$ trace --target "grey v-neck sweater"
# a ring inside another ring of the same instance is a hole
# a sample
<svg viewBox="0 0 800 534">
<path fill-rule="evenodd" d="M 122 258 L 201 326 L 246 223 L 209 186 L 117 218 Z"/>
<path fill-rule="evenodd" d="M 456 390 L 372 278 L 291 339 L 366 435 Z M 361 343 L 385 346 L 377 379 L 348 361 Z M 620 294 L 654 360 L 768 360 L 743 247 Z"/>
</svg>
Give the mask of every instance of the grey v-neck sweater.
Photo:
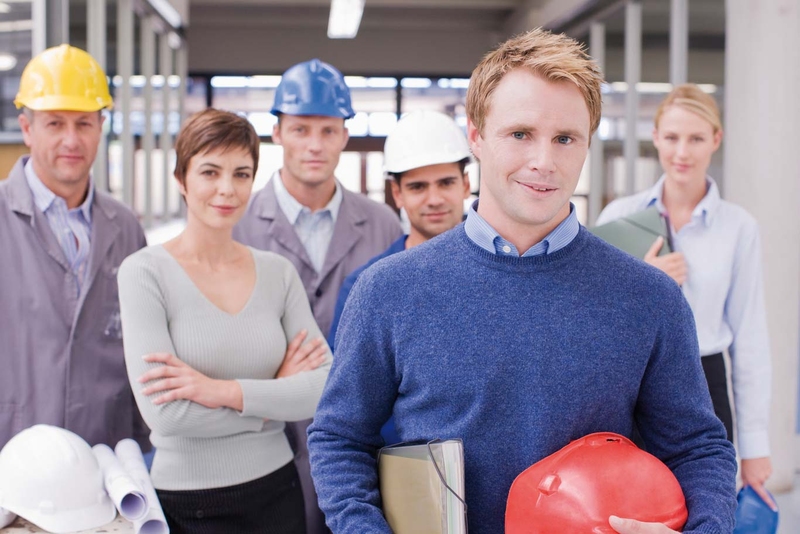
<svg viewBox="0 0 800 534">
<path fill-rule="evenodd" d="M 282 362 L 288 341 L 304 328 L 309 332 L 308 340 L 323 337 L 314 320 L 303 286 L 295 269 L 289 261 L 275 254 L 250 248 L 256 266 L 256 284 L 250 299 L 241 311 L 233 316 L 212 304 L 197 287 L 180 265 L 162 246 L 150 246 L 128 257 L 120 267 L 118 275 L 119 295 L 126 366 L 136 401 L 145 421 L 151 429 L 151 441 L 156 448 L 151 474 L 155 488 L 167 490 L 193 490 L 231 486 L 256 479 L 272 472 L 292 461 L 293 455 L 284 433 L 284 421 L 304 420 L 313 416 L 330 368 L 331 357 L 316 370 L 280 379 L 274 377 Z M 243 412 L 227 408 L 211 409 L 190 401 L 180 400 L 157 406 L 151 402 L 158 394 L 145 397 L 137 380 L 144 372 L 161 364 L 147 364 L 141 356 L 156 352 L 172 353 L 195 369 L 212 378 L 239 381 L 243 392 Z"/>
</svg>

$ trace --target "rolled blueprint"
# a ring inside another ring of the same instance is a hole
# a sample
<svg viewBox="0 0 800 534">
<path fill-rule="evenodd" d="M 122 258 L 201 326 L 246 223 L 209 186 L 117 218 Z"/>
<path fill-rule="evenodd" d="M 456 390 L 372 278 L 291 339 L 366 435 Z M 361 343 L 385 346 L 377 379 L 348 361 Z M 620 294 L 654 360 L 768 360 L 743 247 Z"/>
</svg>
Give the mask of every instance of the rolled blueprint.
<svg viewBox="0 0 800 534">
<path fill-rule="evenodd" d="M 3 508 L 0 508 L 0 528 L 10 525 L 16 519 L 16 515 L 8 511 Z"/>
<path fill-rule="evenodd" d="M 116 455 L 127 473 L 137 482 L 143 491 L 147 502 L 148 508 L 144 516 L 133 521 L 136 534 L 170 534 L 164 514 L 153 486 L 139 445 L 133 439 L 125 439 L 116 444 L 115 451 Z"/>
<path fill-rule="evenodd" d="M 146 513 L 148 508 L 144 493 L 140 486 L 126 471 L 110 447 L 103 444 L 94 445 L 92 450 L 103 472 L 105 489 L 119 512 L 126 519 L 132 521 L 142 518 Z"/>
</svg>

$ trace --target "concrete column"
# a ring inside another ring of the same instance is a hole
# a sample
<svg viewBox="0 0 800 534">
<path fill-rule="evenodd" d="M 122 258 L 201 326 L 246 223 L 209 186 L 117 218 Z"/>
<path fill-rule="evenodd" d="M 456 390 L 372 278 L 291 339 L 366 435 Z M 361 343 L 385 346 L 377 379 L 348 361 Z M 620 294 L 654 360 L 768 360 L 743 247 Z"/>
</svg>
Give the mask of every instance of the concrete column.
<svg viewBox="0 0 800 534">
<path fill-rule="evenodd" d="M 670 82 L 674 85 L 682 84 L 687 82 L 688 72 L 688 51 L 689 23 L 688 0 L 671 0 L 670 43 Z"/>
<path fill-rule="evenodd" d="M 106 0 L 87 0 L 87 51 L 100 65 L 103 70 L 107 73 L 106 52 L 107 39 L 106 24 Z M 105 133 L 101 137 L 100 142 L 92 171 L 95 187 L 103 191 L 108 191 L 108 137 Z"/>
<path fill-rule="evenodd" d="M 163 211 L 161 215 L 163 221 L 168 220 L 171 215 L 169 205 L 169 192 L 172 179 L 172 170 L 169 155 L 173 145 L 172 136 L 169 131 L 169 120 L 171 109 L 171 98 L 172 90 L 169 84 L 169 79 L 173 72 L 173 50 L 169 45 L 169 34 L 165 32 L 159 38 L 159 73 L 164 76 L 164 84 L 162 88 L 162 110 L 163 116 L 162 129 L 159 135 L 160 147 L 163 154 Z"/>
<path fill-rule="evenodd" d="M 32 57 L 37 55 L 47 48 L 47 7 L 46 0 L 32 0 L 31 6 L 32 20 Z"/>
<path fill-rule="evenodd" d="M 597 131 L 592 138 L 589 155 L 590 173 L 590 188 L 588 198 L 588 225 L 593 226 L 603 207 L 603 197 L 605 189 L 604 156 L 603 142 L 600 138 Z M 605 70 L 605 24 L 598 22 L 593 22 L 590 27 L 590 54 L 598 64 L 601 70 Z"/>
<path fill-rule="evenodd" d="M 119 110 L 122 122 L 122 130 L 120 136 L 122 159 L 122 201 L 133 209 L 134 189 L 133 173 L 134 167 L 134 143 L 131 125 L 131 90 L 130 79 L 133 74 L 134 54 L 134 23 L 133 0 L 118 0 L 117 9 L 117 75 L 121 78 L 121 83 L 116 92 L 115 109 Z"/>
<path fill-rule="evenodd" d="M 796 93 L 800 83 L 800 6 L 795 0 L 726 0 L 725 102 L 726 136 L 724 155 L 726 198 L 743 207 L 758 220 L 762 237 L 766 301 L 773 367 L 773 385 L 770 436 L 774 473 L 767 486 L 780 493 L 791 488 L 800 449 L 795 430 L 798 400 L 798 332 L 800 328 L 800 158 L 796 155 L 800 142 L 800 102 Z"/>
<path fill-rule="evenodd" d="M 176 50 L 176 73 L 180 79 L 180 85 L 178 89 L 178 110 L 180 117 L 180 124 L 182 125 L 186 118 L 186 114 L 185 103 L 187 95 L 188 75 L 188 56 L 187 43 L 183 41 L 179 49 Z"/>
<path fill-rule="evenodd" d="M 140 23 L 140 57 L 141 73 L 144 78 L 143 95 L 144 107 L 143 111 L 144 117 L 144 131 L 142 137 L 142 149 L 144 153 L 144 182 L 143 187 L 144 201 L 144 210 L 142 222 L 145 229 L 152 227 L 152 184 L 152 154 L 155 144 L 155 138 L 152 125 L 153 105 L 153 95 L 152 78 L 155 73 L 156 49 L 156 34 L 151 16 L 145 16 Z"/>
<path fill-rule="evenodd" d="M 59 45 L 69 43 L 69 0 L 46 0 L 46 47 L 48 48 Z"/>
<path fill-rule="evenodd" d="M 636 166 L 640 151 L 637 129 L 639 104 L 637 85 L 641 80 L 642 21 L 642 4 L 637 1 L 631 0 L 626 4 L 625 17 L 625 80 L 627 84 L 627 90 L 625 104 L 625 119 L 626 129 L 623 150 L 626 171 L 625 176 L 626 189 L 625 194 L 629 195 L 635 192 Z"/>
</svg>

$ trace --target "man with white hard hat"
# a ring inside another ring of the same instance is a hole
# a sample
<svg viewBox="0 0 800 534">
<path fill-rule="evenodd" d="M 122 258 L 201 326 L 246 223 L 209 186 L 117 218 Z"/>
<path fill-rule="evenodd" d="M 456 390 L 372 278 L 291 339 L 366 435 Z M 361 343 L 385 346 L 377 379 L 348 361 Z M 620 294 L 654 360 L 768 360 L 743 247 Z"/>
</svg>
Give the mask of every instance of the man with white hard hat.
<svg viewBox="0 0 800 534">
<path fill-rule="evenodd" d="M 105 73 L 96 61 L 84 51 L 66 44 L 46 50 L 31 60 L 23 72 L 15 104 L 21 110 L 19 121 L 30 155 L 21 157 L 0 186 L 0 342 L 0 447 L 25 428 L 40 422 L 68 429 L 92 444 L 104 443 L 112 446 L 124 438 L 134 438 L 148 451 L 148 433 L 134 401 L 124 363 L 116 276 L 121 260 L 145 245 L 144 233 L 132 211 L 95 186 L 90 172 L 103 132 L 103 110 L 112 106 Z"/>
<path fill-rule="evenodd" d="M 272 140 L 283 147 L 283 167 L 274 174 L 267 186 L 252 197 L 247 212 L 234 230 L 234 238 L 244 244 L 277 253 L 289 259 L 297 270 L 304 285 L 314 316 L 323 335 L 328 336 L 339 290 L 345 277 L 372 257 L 383 250 L 402 233 L 398 217 L 388 206 L 379 204 L 360 194 L 348 191 L 336 180 L 334 173 L 349 137 L 344 121 L 354 116 L 349 90 L 341 73 L 334 66 L 313 58 L 289 68 L 282 76 L 271 111 L 279 119 L 273 130 Z M 305 501 L 307 530 L 309 534 L 327 532 L 310 475 L 306 445 L 306 431 L 309 421 L 286 424 L 286 431 L 295 454 L 295 462 L 301 478 Z"/>
<path fill-rule="evenodd" d="M 397 206 L 405 210 L 410 224 L 409 234 L 401 236 L 387 250 L 373 258 L 346 278 L 340 290 L 330 334 L 328 338 L 330 346 L 334 347 L 336 330 L 349 293 L 362 272 L 381 259 L 418 245 L 458 225 L 463 219 L 463 204 L 470 194 L 470 183 L 464 170 L 471 156 L 465 134 L 452 118 L 444 114 L 428 110 L 406 113 L 386 139 L 384 149 L 384 170 L 393 178 L 391 185 L 393 198 Z M 391 441 L 393 434 L 385 427 L 384 438 Z"/>
</svg>

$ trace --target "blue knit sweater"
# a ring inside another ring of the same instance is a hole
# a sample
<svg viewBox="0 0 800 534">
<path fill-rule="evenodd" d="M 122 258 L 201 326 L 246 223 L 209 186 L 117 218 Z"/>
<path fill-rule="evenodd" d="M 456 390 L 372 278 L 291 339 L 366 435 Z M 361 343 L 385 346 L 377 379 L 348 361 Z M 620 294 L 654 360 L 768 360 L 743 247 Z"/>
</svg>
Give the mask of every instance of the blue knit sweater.
<svg viewBox="0 0 800 534">
<path fill-rule="evenodd" d="M 663 273 L 597 239 L 583 228 L 570 245 L 552 254 L 525 258 L 496 256 L 480 248 L 467 237 L 463 225 L 404 253 L 378 262 L 361 276 L 348 299 L 339 329 L 336 356 L 308 439 L 313 479 L 329 526 L 336 534 L 391 532 L 381 513 L 375 459 L 381 425 L 393 414 L 400 437 L 405 441 L 462 438 L 465 446 L 467 516 L 471 534 L 503 533 L 506 496 L 515 477 L 527 467 L 579 437 L 593 432 L 608 431 L 630 436 L 634 419 L 648 448 L 674 471 L 685 493 L 690 516 L 684 532 L 732 533 L 735 505 L 735 456 L 722 425 L 714 414 L 700 361 L 692 314 L 677 285 Z"/>
</svg>

